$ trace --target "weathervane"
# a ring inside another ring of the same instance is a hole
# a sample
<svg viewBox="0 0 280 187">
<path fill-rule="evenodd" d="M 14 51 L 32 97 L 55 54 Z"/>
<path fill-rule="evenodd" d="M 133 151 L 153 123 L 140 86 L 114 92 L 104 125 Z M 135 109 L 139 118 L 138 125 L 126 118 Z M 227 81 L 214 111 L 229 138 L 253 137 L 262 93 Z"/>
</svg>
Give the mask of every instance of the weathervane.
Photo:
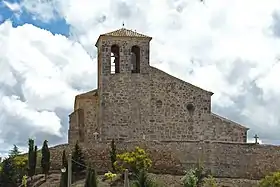
<svg viewBox="0 0 280 187">
<path fill-rule="evenodd" d="M 124 26 L 124 21 L 123 21 L 122 25 L 124 28 L 125 24 Z"/>
</svg>

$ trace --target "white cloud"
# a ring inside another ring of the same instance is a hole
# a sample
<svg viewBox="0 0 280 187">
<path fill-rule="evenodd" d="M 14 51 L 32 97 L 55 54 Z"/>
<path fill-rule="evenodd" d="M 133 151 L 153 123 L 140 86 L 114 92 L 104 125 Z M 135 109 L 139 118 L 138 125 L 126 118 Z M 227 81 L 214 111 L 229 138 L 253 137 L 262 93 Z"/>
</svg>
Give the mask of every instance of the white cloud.
<svg viewBox="0 0 280 187">
<path fill-rule="evenodd" d="M 23 119 L 27 120 L 27 123 L 24 125 L 30 125 L 33 129 L 34 127 L 38 129 L 35 129 L 49 134 L 53 134 L 59 136 L 61 136 L 60 131 L 59 133 L 60 127 L 60 120 L 56 115 L 54 112 L 50 112 L 45 110 L 41 111 L 38 111 L 35 109 L 30 108 L 27 103 L 20 101 L 18 97 L 16 96 L 5 96 L 1 98 L 1 102 L 0 103 L 2 108 L 2 112 L 6 113 L 8 114 L 10 118 L 22 120 Z M 2 128 L 5 129 L 4 125 Z"/>
<path fill-rule="evenodd" d="M 11 3 L 7 1 L 4 0 L 3 3 L 3 4 L 13 11 L 16 12 L 21 10 L 20 4 L 16 3 Z"/>
<path fill-rule="evenodd" d="M 29 25 L 13 29 L 8 22 L 0 26 L 0 60 L 4 61 L 7 65 L 0 65 L 5 71 L 5 76 L 0 76 L 0 80 L 10 87 L 17 84 L 18 80 L 10 70 L 14 71 L 23 79 L 21 85 L 25 99 L 25 103 L 30 110 L 44 110 L 52 112 L 57 107 L 72 109 L 73 97 L 77 92 L 74 88 L 84 88 L 89 89 L 94 87 L 96 78 L 96 51 L 94 45 L 99 34 L 119 28 L 124 20 L 126 27 L 149 35 L 153 37 L 151 45 L 151 64 L 180 78 L 214 92 L 213 99 L 213 105 L 223 111 L 230 116 L 232 111 L 238 111 L 238 119 L 246 121 L 251 130 L 263 132 L 264 139 L 280 139 L 274 132 L 280 132 L 280 118 L 278 114 L 280 100 L 277 96 L 280 92 L 280 87 L 278 83 L 280 76 L 277 72 L 280 68 L 276 61 L 279 56 L 280 40 L 273 35 L 272 26 L 274 19 L 273 14 L 279 10 L 280 0 L 272 0 L 268 2 L 249 0 L 245 1 L 239 0 L 226 1 L 220 0 L 206 0 L 204 4 L 193 0 L 140 0 L 136 1 L 128 0 L 105 0 L 101 2 L 94 0 L 53 0 L 49 1 L 23 0 L 20 6 L 34 15 L 36 19 L 46 22 L 59 18 L 64 18 L 71 28 L 71 35 L 69 39 L 59 35 L 52 35 L 48 32 Z M 94 60 L 90 59 L 88 53 L 93 56 Z M 269 124 L 269 129 L 266 128 L 265 124 Z M 80 44 L 73 42 L 77 40 Z"/>
<path fill-rule="evenodd" d="M 74 42 L 61 35 L 53 35 L 49 32 L 27 24 L 13 29 L 11 23 L 8 21 L 0 26 L 0 44 L 1 48 L 0 53 L 0 111 L 1 129 L 5 129 L 0 132 L 0 137 L 9 138 L 9 140 L 5 139 L 5 142 L 15 142 L 23 140 L 18 137 L 35 136 L 42 133 L 62 138 L 61 128 L 62 128 L 61 120 L 55 111 L 60 108 L 71 111 L 74 101 L 74 96 L 83 91 L 88 90 L 96 85 L 95 69 L 96 63 L 89 56 L 80 44 Z M 25 129 L 28 134 L 23 134 L 18 127 Z M 9 136 L 12 132 L 13 136 Z M 65 113 L 66 117 L 69 114 Z"/>
<path fill-rule="evenodd" d="M 254 138 L 248 138 L 247 141 L 249 143 L 255 143 L 256 141 Z M 259 144 L 263 144 L 263 141 L 262 140 L 258 138 L 257 141 L 259 143 Z"/>
</svg>

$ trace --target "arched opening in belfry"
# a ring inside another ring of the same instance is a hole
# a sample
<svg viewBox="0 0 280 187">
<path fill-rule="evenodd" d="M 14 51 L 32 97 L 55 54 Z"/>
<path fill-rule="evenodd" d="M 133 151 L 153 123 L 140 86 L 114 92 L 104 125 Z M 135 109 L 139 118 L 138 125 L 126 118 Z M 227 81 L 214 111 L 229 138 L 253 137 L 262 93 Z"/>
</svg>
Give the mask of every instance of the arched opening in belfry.
<svg viewBox="0 0 280 187">
<path fill-rule="evenodd" d="M 119 50 L 119 46 L 115 44 L 111 46 L 111 64 L 110 62 L 111 70 L 111 74 L 120 73 L 120 61 Z"/>
<path fill-rule="evenodd" d="M 135 45 L 135 47 L 134 45 L 131 49 L 131 72 L 134 73 L 140 73 L 140 49 L 139 47 Z"/>
</svg>

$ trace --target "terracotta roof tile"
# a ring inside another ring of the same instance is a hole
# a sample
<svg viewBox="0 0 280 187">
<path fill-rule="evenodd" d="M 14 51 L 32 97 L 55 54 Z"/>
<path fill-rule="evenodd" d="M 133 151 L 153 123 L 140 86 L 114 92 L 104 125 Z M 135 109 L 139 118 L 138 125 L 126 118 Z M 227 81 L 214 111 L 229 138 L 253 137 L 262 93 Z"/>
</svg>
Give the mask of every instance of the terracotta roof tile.
<svg viewBox="0 0 280 187">
<path fill-rule="evenodd" d="M 100 35 L 103 36 L 110 36 L 125 37 L 136 37 L 147 38 L 151 38 L 151 37 L 138 33 L 134 31 L 123 28 L 107 33 Z"/>
</svg>

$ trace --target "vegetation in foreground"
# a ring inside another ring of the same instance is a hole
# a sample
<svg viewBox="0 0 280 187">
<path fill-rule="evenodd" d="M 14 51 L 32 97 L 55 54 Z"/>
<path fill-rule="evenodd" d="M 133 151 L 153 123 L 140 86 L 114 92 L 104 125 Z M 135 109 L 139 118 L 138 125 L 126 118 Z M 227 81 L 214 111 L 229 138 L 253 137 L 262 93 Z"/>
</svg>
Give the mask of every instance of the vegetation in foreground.
<svg viewBox="0 0 280 187">
<path fill-rule="evenodd" d="M 28 142 L 29 149 L 27 154 L 22 154 L 16 145 L 10 151 L 8 157 L 1 161 L 0 166 L 0 186 L 11 187 L 15 187 L 19 186 L 26 187 L 32 182 L 34 174 L 44 174 L 45 178 L 44 178 L 47 182 L 50 170 L 51 160 L 50 161 L 51 154 L 49 149 L 47 140 L 44 141 L 41 149 L 39 152 L 33 139 L 29 139 Z M 111 150 L 108 156 L 111 161 L 111 165 L 112 171 L 105 173 L 102 180 L 111 184 L 118 182 L 125 183 L 128 178 L 131 187 L 161 187 L 160 181 L 156 181 L 149 176 L 148 172 L 152 165 L 152 160 L 143 148 L 137 147 L 132 151 L 119 154 L 117 154 L 117 147 L 114 140 L 111 141 Z M 79 181 L 79 177 L 86 175 L 86 179 L 84 185 L 86 187 L 98 187 L 100 183 L 97 178 L 96 170 L 94 167 L 86 165 L 85 158 L 82 150 L 77 142 L 73 151 L 72 152 L 72 164 L 73 174 L 72 178 Z M 217 183 L 210 173 L 205 172 L 204 168 L 199 163 L 195 168 L 188 170 L 182 180 L 182 185 L 185 187 L 218 187 Z M 280 172 L 276 172 L 267 176 L 259 182 L 259 187 L 280 187 Z M 68 160 L 65 149 L 62 154 L 61 167 L 62 169 L 59 187 L 67 187 Z M 128 176 L 123 175 L 126 169 L 128 172 Z"/>
</svg>

